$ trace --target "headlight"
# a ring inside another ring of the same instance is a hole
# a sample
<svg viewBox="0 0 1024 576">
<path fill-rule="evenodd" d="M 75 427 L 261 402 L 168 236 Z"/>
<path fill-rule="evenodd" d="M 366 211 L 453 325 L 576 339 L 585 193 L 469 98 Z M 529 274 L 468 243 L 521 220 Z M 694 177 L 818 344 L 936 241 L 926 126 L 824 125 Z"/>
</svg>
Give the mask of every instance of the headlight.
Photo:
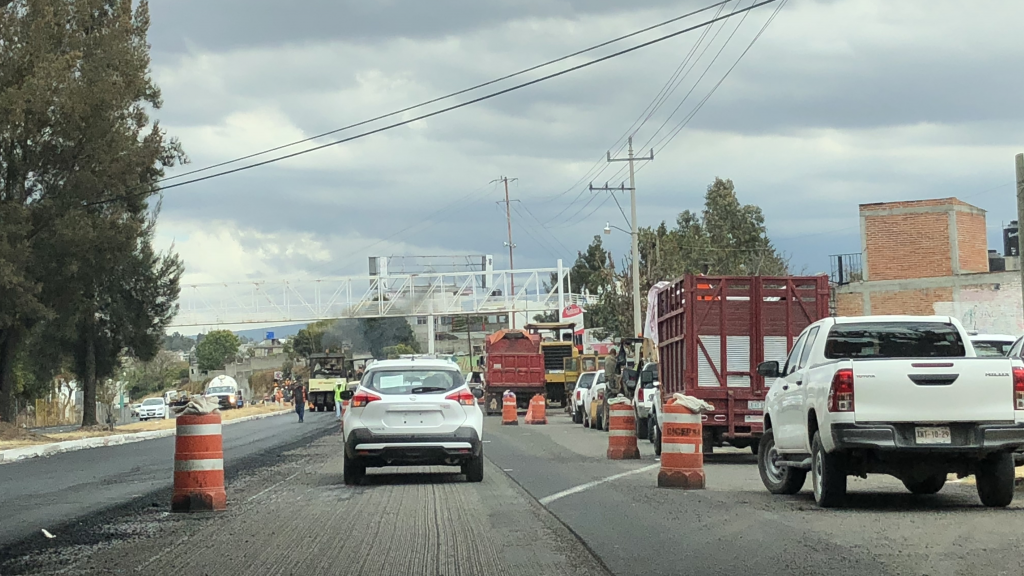
<svg viewBox="0 0 1024 576">
<path fill-rule="evenodd" d="M 230 403 L 234 403 L 236 400 L 235 396 L 234 395 L 230 395 L 229 397 L 229 401 Z"/>
</svg>

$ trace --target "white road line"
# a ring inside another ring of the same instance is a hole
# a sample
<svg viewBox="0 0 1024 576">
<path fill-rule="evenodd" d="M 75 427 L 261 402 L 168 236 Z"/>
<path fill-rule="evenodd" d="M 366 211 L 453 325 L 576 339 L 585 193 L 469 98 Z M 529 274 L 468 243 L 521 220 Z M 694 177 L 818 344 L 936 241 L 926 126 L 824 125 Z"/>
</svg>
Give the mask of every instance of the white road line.
<svg viewBox="0 0 1024 576">
<path fill-rule="evenodd" d="M 252 501 L 261 496 L 269 491 L 294 478 L 298 475 L 304 471 L 301 470 L 293 474 L 287 478 L 272 485 L 266 488 L 260 492 L 254 495 L 246 500 L 247 503 Z"/>
<path fill-rule="evenodd" d="M 546 506 L 552 502 L 561 498 L 585 491 L 598 485 L 616 480 L 624 477 L 649 471 L 662 466 L 660 464 L 654 464 L 638 469 L 614 475 L 598 480 L 579 485 L 569 489 L 539 499 L 539 503 Z"/>
</svg>

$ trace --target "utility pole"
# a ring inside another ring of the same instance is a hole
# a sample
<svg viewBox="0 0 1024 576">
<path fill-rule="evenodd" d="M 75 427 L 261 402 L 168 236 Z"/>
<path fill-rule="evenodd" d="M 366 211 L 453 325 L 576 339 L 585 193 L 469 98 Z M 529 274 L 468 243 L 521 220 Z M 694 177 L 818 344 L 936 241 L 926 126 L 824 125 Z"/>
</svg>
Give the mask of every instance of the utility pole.
<svg viewBox="0 0 1024 576">
<path fill-rule="evenodd" d="M 1018 262 L 1024 262 L 1024 241 L 1021 240 L 1021 228 L 1024 228 L 1024 154 L 1017 154 L 1015 158 L 1016 176 L 1016 182 L 1018 222 Z M 1020 272 L 1022 280 L 1022 296 L 1024 296 L 1024 266 L 1020 266 Z M 1024 304 L 1024 299 L 1021 303 Z"/>
<path fill-rule="evenodd" d="M 511 322 L 511 328 L 515 329 L 515 301 L 514 266 L 513 249 L 517 246 L 513 243 L 509 192 L 508 185 L 510 179 L 503 176 L 498 179 L 491 182 L 504 182 L 505 199 L 504 202 L 506 210 L 508 236 L 508 240 L 505 244 L 509 250 L 509 276 L 512 299 L 512 310 L 510 314 Z M 518 180 L 513 177 L 512 181 Z"/>
<path fill-rule="evenodd" d="M 637 221 L 635 175 L 634 165 L 636 161 L 653 161 L 654 157 L 653 148 L 650 152 L 649 156 L 635 157 L 632 142 L 632 135 L 628 140 L 628 156 L 624 158 L 612 158 L 610 150 L 607 154 L 607 162 L 628 162 L 630 184 L 629 189 L 631 197 L 631 213 L 630 224 L 632 268 L 633 300 L 633 322 L 634 334 L 638 337 L 642 335 L 641 305 L 640 295 L 639 270 L 638 225 Z M 612 191 L 616 190 L 625 191 L 625 187 L 621 185 L 618 189 L 606 187 L 596 188 L 591 185 L 589 189 L 594 190 Z"/>
</svg>

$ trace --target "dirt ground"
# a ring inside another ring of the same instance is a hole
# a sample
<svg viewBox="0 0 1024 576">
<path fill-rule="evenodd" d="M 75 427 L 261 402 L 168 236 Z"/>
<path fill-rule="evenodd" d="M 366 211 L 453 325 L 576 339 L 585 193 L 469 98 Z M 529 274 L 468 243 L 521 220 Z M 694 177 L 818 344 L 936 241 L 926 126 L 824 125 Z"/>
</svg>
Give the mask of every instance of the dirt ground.
<svg viewBox="0 0 1024 576">
<path fill-rule="evenodd" d="M 167 429 L 175 428 L 175 419 L 168 419 L 139 422 L 118 426 L 111 432 L 104 426 L 97 426 L 79 429 L 72 432 L 46 435 L 37 434 L 25 429 L 18 428 L 9 424 L 0 423 L 0 450 L 19 448 L 28 446 L 80 439 Z M 226 422 L 243 417 L 276 412 L 288 409 L 272 404 L 264 405 L 248 406 L 244 408 L 221 411 L 222 420 Z"/>
</svg>

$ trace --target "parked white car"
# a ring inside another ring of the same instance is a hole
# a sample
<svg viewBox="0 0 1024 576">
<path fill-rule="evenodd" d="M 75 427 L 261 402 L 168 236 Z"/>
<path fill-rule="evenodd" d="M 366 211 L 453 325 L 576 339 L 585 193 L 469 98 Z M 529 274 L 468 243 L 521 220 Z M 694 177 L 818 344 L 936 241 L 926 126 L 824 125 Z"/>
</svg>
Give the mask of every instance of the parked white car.
<svg viewBox="0 0 1024 576">
<path fill-rule="evenodd" d="M 637 438 L 649 439 L 649 420 L 656 396 L 659 392 L 658 373 L 658 363 L 649 362 L 644 365 L 639 377 L 639 381 L 634 392 L 633 401 L 634 405 L 635 429 Z"/>
<path fill-rule="evenodd" d="M 137 413 L 139 419 L 143 421 L 151 419 L 162 419 L 167 417 L 167 406 L 163 398 L 152 398 L 144 400 L 139 407 Z"/>
<path fill-rule="evenodd" d="M 793 494 L 801 489 L 810 471 L 815 501 L 824 508 L 842 505 L 846 495 L 847 477 L 879 473 L 895 476 L 914 494 L 933 494 L 942 489 L 948 474 L 976 475 L 978 495 L 984 505 L 1003 507 L 1011 503 L 1014 493 L 1014 452 L 1024 447 L 1024 367 L 1011 365 L 1011 358 L 977 358 L 968 336 L 956 318 L 932 316 L 869 316 L 823 319 L 808 326 L 797 339 L 783 367 L 777 362 L 763 362 L 757 369 L 772 384 L 765 403 L 765 430 L 758 452 L 759 471 L 766 489 L 775 494 Z"/>
<path fill-rule="evenodd" d="M 571 398 L 571 410 L 574 423 L 583 423 L 586 410 L 586 406 L 585 402 L 587 394 L 600 373 L 603 379 L 603 373 L 596 371 L 582 372 L 578 378 L 573 392 Z"/>
<path fill-rule="evenodd" d="M 358 484 L 364 475 L 367 467 L 398 466 L 459 466 L 469 482 L 482 482 L 484 469 L 482 434 L 483 414 L 476 401 L 483 395 L 483 388 L 470 389 L 457 364 L 448 360 L 419 357 L 377 361 L 370 366 L 356 389 L 342 392 L 342 399 L 352 399 L 343 422 L 344 454 L 344 480 L 346 484 Z"/>
<path fill-rule="evenodd" d="M 585 428 L 598 429 L 603 429 L 605 424 L 602 420 L 601 410 L 603 405 L 606 391 L 606 384 L 604 372 L 600 371 L 596 377 L 595 382 L 587 392 L 585 398 L 585 408 L 583 424 Z"/>
<path fill-rule="evenodd" d="M 970 338 L 972 344 L 975 350 L 976 355 L 980 357 L 1008 357 L 1011 348 L 1017 339 L 1016 337 L 1010 335 L 994 334 L 985 334 L 971 333 Z"/>
</svg>

